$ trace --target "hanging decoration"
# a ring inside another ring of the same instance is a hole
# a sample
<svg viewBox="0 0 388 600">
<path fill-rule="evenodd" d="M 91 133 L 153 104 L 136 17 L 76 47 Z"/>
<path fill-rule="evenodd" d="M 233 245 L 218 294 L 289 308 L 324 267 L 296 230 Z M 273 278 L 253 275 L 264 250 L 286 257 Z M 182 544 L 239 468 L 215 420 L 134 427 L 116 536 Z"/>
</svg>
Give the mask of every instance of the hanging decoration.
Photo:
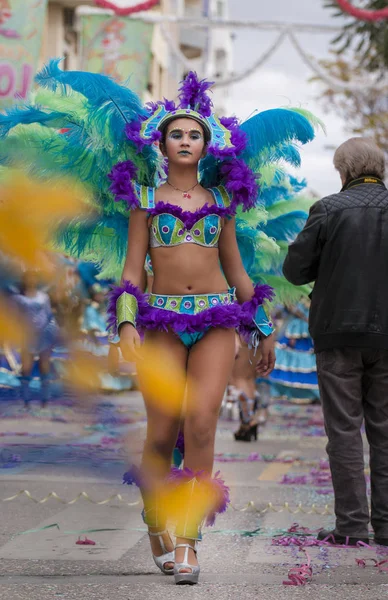
<svg viewBox="0 0 388 600">
<path fill-rule="evenodd" d="M 337 0 L 338 5 L 343 11 L 359 20 L 368 21 L 377 21 L 381 20 L 388 19 L 388 7 L 378 10 L 367 10 L 355 7 L 349 0 Z"/>
<path fill-rule="evenodd" d="M 369 90 L 383 91 L 388 89 L 388 81 L 386 77 L 382 80 L 374 80 L 371 78 L 367 80 L 354 79 L 354 80 L 347 82 L 340 79 L 329 74 L 324 67 L 321 66 L 318 61 L 304 51 L 301 46 L 295 35 L 292 31 L 289 31 L 289 38 L 302 59 L 309 68 L 321 79 L 333 89 L 337 91 L 348 91 L 354 93 L 364 93 Z"/>
<path fill-rule="evenodd" d="M 161 0 L 150 0 L 138 3 L 130 7 L 118 7 L 115 3 L 108 0 L 95 0 L 95 3 L 98 7 L 106 9 L 113 10 L 117 16 L 128 16 L 138 12 L 146 11 L 151 9 L 159 4 Z"/>
<path fill-rule="evenodd" d="M 50 492 L 44 497 L 40 499 L 36 498 L 27 490 L 21 490 L 12 496 L 0 499 L 0 503 L 14 501 L 23 496 L 30 500 L 36 504 L 45 504 L 48 500 L 53 499 L 62 504 L 67 505 L 73 505 L 82 498 L 92 504 L 101 506 L 109 504 L 115 500 L 127 506 L 135 506 L 140 505 L 140 500 L 133 502 L 127 502 L 125 498 L 119 493 L 114 494 L 103 500 L 97 501 L 90 497 L 87 492 L 83 491 L 79 492 L 76 497 L 69 501 L 62 498 L 54 491 Z M 310 506 L 306 506 L 299 502 L 295 507 L 291 507 L 287 501 L 278 507 L 269 501 L 264 507 L 261 503 L 259 509 L 252 499 L 242 508 L 238 508 L 230 504 L 231 508 L 237 512 L 254 512 L 258 514 L 265 514 L 268 512 L 273 512 L 278 513 L 287 512 L 294 515 L 300 513 L 308 515 L 316 514 L 322 516 L 334 514 L 331 505 L 327 504 L 318 506 L 314 503 Z"/>
<path fill-rule="evenodd" d="M 370 90 L 385 91 L 388 87 L 388 82 L 387 78 L 380 80 L 375 80 L 371 78 L 360 80 L 360 79 L 347 82 L 333 76 L 328 73 L 325 68 L 320 65 L 318 60 L 306 53 L 297 39 L 296 33 L 300 29 L 296 26 L 282 26 L 278 35 L 268 49 L 264 51 L 254 63 L 239 73 L 234 74 L 227 78 L 216 80 L 213 86 L 213 89 L 232 85 L 245 79 L 251 75 L 266 63 L 288 38 L 298 53 L 305 64 L 312 70 L 315 75 L 321 79 L 333 89 L 337 91 L 347 91 L 355 93 L 364 92 Z M 180 50 L 163 24 L 161 24 L 160 29 L 163 37 L 168 45 L 171 52 L 187 71 L 193 67 L 190 62 Z"/>
</svg>

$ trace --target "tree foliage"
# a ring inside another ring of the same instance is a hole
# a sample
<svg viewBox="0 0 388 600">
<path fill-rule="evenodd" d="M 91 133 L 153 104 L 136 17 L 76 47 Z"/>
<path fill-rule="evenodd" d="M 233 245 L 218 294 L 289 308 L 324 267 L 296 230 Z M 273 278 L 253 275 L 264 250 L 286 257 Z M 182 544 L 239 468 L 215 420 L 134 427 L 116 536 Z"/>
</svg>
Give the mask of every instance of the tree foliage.
<svg viewBox="0 0 388 600">
<path fill-rule="evenodd" d="M 341 32 L 332 42 L 333 60 L 321 62 L 330 76 L 345 82 L 368 81 L 370 72 L 374 75 L 373 79 L 386 76 L 388 64 L 388 21 L 366 22 L 349 17 L 349 21 L 343 28 Z M 388 154 L 388 90 L 383 92 L 372 87 L 360 88 L 356 91 L 331 89 L 329 84 L 321 97 L 325 107 L 328 111 L 333 111 L 343 118 L 350 133 L 374 138 L 378 145 Z M 363 0 L 362 8 L 375 10 L 387 7 L 387 0 L 377 0 L 369 1 Z M 339 8 L 336 0 L 325 0 L 325 6 L 329 8 L 336 8 L 335 16 L 339 16 L 344 14 Z"/>
<path fill-rule="evenodd" d="M 388 66 L 388 20 L 374 21 L 362 21 L 349 16 L 340 9 L 336 0 L 325 0 L 325 8 L 334 9 L 334 17 L 342 17 L 347 16 L 347 22 L 340 33 L 332 42 L 333 49 L 340 56 L 347 52 L 351 53 L 356 61 L 357 66 L 371 72 L 377 72 L 383 75 Z M 387 0 L 362 0 L 361 4 L 363 9 L 374 10 L 379 10 L 387 7 Z"/>
</svg>

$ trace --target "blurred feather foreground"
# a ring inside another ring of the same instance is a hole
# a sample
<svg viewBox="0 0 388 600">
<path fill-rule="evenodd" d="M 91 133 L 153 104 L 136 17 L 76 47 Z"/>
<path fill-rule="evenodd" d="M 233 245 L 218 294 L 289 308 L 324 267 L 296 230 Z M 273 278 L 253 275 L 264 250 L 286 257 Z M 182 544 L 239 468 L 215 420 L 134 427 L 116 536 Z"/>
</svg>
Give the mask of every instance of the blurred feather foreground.
<svg viewBox="0 0 388 600">
<path fill-rule="evenodd" d="M 0 185 L 1 194 L 0 215 L 0 252 L 10 259 L 15 261 L 25 268 L 46 270 L 47 266 L 47 260 L 44 253 L 51 245 L 55 234 L 59 226 L 85 213 L 87 193 L 84 187 L 67 178 L 59 178 L 53 179 L 49 182 L 43 182 L 26 176 L 21 170 L 2 170 Z"/>
</svg>

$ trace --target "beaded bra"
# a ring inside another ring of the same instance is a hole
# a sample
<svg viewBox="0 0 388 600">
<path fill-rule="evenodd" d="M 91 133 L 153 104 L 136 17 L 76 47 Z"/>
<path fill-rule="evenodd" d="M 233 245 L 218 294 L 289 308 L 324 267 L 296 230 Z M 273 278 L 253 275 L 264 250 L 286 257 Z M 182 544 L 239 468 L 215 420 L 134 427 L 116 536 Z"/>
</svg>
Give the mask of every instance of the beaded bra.
<svg viewBox="0 0 388 600">
<path fill-rule="evenodd" d="M 214 205 L 205 205 L 196 211 L 192 212 L 184 211 L 181 207 L 163 202 L 155 203 L 155 188 L 142 186 L 135 184 L 136 193 L 138 197 L 140 208 L 147 211 L 152 218 L 150 229 L 150 248 L 178 246 L 182 244 L 189 243 L 211 248 L 217 248 L 222 228 L 222 218 L 231 217 L 229 208 L 231 200 L 225 188 L 221 186 L 209 189 L 215 201 Z"/>
</svg>

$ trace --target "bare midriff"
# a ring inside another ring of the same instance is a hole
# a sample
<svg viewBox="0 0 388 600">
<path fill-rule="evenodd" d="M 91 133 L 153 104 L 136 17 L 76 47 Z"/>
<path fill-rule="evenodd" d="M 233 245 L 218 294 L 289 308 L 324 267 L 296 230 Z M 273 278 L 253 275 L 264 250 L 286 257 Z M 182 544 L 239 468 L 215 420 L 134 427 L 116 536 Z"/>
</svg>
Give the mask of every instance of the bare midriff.
<svg viewBox="0 0 388 600">
<path fill-rule="evenodd" d="M 169 247 L 161 247 L 152 249 L 150 254 L 154 272 L 153 293 L 164 295 L 186 295 L 219 293 L 227 291 L 228 285 L 220 267 L 219 258 L 219 252 L 217 248 L 208 248 L 193 244 L 182 244 L 181 246 Z"/>
</svg>

